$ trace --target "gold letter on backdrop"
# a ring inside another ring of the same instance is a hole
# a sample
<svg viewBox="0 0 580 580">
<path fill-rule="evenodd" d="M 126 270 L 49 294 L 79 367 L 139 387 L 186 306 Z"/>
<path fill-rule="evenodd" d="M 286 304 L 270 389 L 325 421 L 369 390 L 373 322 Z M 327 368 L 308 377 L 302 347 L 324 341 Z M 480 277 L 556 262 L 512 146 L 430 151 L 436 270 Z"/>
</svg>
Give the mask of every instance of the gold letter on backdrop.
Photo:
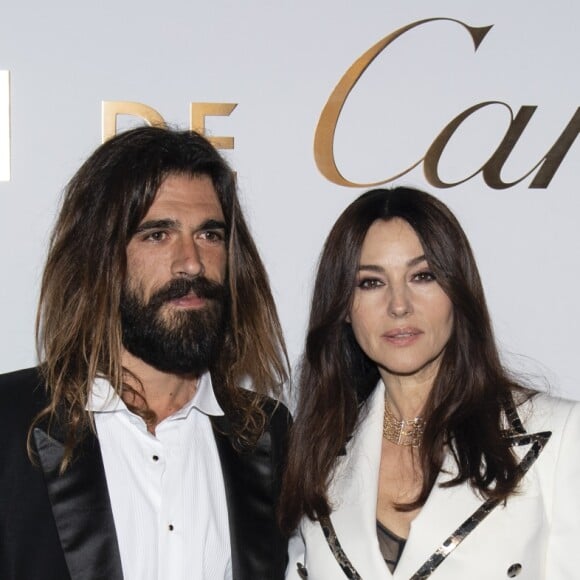
<svg viewBox="0 0 580 580">
<path fill-rule="evenodd" d="M 10 181 L 10 96 L 9 71 L 0 71 L 0 181 Z"/>
<path fill-rule="evenodd" d="M 205 125 L 205 118 L 208 116 L 229 116 L 236 107 L 238 103 L 196 103 L 192 102 L 190 105 L 190 128 L 206 136 L 209 141 L 218 149 L 234 149 L 234 137 L 212 136 L 205 135 L 206 128 Z"/>
<path fill-rule="evenodd" d="M 118 115 L 128 115 L 140 117 L 151 126 L 166 126 L 165 121 L 158 111 L 141 103 L 125 101 L 102 101 L 102 137 L 103 143 L 116 134 Z M 192 103 L 190 105 L 190 128 L 204 135 L 206 131 L 205 120 L 207 116 L 229 116 L 236 107 L 235 103 Z M 234 149 L 234 138 L 227 136 L 211 136 L 207 139 L 218 149 Z"/>
<path fill-rule="evenodd" d="M 316 129 L 314 141 L 314 155 L 316 164 L 320 172 L 330 181 L 339 185 L 351 187 L 366 187 L 380 185 L 396 179 L 410 171 L 422 162 L 422 158 L 410 167 L 396 175 L 378 182 L 370 183 L 354 183 L 345 178 L 340 172 L 336 165 L 334 155 L 334 138 L 339 116 L 348 96 L 363 73 L 380 53 L 397 38 L 409 30 L 426 23 L 436 21 L 448 21 L 458 23 L 468 31 L 473 41 L 476 50 L 492 26 L 476 28 L 469 26 L 458 20 L 447 18 L 431 18 L 412 23 L 403 27 L 390 34 L 374 45 L 353 63 L 338 83 L 327 102 L 322 112 Z"/>
<path fill-rule="evenodd" d="M 578 109 L 558 139 L 542 159 L 520 178 L 510 182 L 502 181 L 501 172 L 505 163 L 538 107 L 528 105 L 522 106 L 515 117 L 511 108 L 507 103 L 492 101 L 482 103 L 472 106 L 456 117 L 444 128 L 431 145 L 424 158 L 424 170 L 426 178 L 431 185 L 440 188 L 452 187 L 468 180 L 481 171 L 485 182 L 492 189 L 506 189 L 520 183 L 540 166 L 539 170 L 529 187 L 546 189 L 580 131 L 580 109 Z M 455 131 L 466 118 L 476 111 L 488 105 L 503 105 L 509 112 L 511 119 L 507 132 L 496 150 L 480 169 L 462 180 L 452 183 L 443 182 L 438 175 L 438 165 L 442 152 Z"/>
<path fill-rule="evenodd" d="M 513 111 L 508 104 L 498 101 L 489 101 L 477 104 L 467 109 L 453 119 L 441 132 L 432 143 L 424 158 L 424 170 L 427 181 L 432 185 L 439 188 L 448 188 L 464 183 L 481 171 L 488 186 L 495 189 L 504 189 L 512 186 L 522 181 L 538 167 L 539 163 L 518 180 L 507 183 L 501 180 L 501 171 L 505 162 L 535 111 L 537 107 L 533 106 L 522 106 L 514 119 Z M 473 173 L 459 181 L 450 183 L 442 181 L 438 173 L 438 165 L 443 151 L 450 139 L 462 122 L 478 110 L 491 105 L 501 105 L 508 110 L 511 118 L 510 125 L 502 141 L 494 153 L 483 166 Z"/>
<path fill-rule="evenodd" d="M 536 106 L 522 106 L 514 119 L 512 108 L 505 103 L 500 103 L 507 107 L 511 116 L 511 123 L 502 141 L 494 153 L 482 168 L 482 172 L 485 183 L 490 187 L 496 189 L 506 189 L 520 182 L 533 172 L 541 162 L 539 162 L 527 173 L 518 180 L 511 182 L 504 182 L 501 178 L 501 171 L 506 161 L 537 108 Z"/>
<path fill-rule="evenodd" d="M 580 108 L 578 108 L 570 121 L 556 142 L 543 158 L 544 163 L 530 185 L 530 188 L 547 188 L 550 182 L 580 131 Z"/>
<path fill-rule="evenodd" d="M 154 109 L 141 103 L 125 101 L 102 101 L 102 141 L 105 142 L 116 134 L 117 120 L 117 115 L 128 115 L 140 117 L 146 121 L 149 125 L 156 126 L 165 126 L 164 118 Z"/>
</svg>

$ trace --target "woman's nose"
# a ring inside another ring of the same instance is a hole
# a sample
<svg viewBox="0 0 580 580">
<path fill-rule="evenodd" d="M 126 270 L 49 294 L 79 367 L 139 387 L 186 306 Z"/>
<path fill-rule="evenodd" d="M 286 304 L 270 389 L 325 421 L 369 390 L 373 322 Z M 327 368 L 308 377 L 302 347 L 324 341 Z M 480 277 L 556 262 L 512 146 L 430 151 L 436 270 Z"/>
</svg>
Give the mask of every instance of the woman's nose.
<svg viewBox="0 0 580 580">
<path fill-rule="evenodd" d="M 406 285 L 398 285 L 391 288 L 388 307 L 389 315 L 396 318 L 407 316 L 408 314 L 412 313 L 413 309 L 410 293 Z"/>
</svg>

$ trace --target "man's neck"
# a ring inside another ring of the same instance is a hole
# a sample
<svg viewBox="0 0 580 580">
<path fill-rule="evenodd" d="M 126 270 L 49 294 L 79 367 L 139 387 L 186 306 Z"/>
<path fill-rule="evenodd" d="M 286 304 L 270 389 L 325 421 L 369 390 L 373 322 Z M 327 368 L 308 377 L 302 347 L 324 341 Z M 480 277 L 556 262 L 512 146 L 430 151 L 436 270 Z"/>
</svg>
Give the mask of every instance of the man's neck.
<svg viewBox="0 0 580 580">
<path fill-rule="evenodd" d="M 122 359 L 124 368 L 128 370 L 135 378 L 129 376 L 125 379 L 134 392 L 128 391 L 122 397 L 125 403 L 138 409 L 149 410 L 155 413 L 155 421 L 148 425 L 149 432 L 154 433 L 156 427 L 159 423 L 179 410 L 191 400 L 197 390 L 198 377 L 191 375 L 179 375 L 160 371 L 149 365 L 140 359 L 124 351 Z"/>
</svg>

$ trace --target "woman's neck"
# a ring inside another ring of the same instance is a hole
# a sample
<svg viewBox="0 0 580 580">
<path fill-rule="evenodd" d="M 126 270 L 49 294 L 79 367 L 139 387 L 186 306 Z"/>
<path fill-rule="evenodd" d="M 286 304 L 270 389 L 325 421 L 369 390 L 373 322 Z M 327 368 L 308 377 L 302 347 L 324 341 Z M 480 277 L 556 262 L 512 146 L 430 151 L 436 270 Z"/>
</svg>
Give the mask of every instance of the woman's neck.
<svg viewBox="0 0 580 580">
<path fill-rule="evenodd" d="M 422 376 L 424 377 L 394 375 L 386 372 L 381 372 L 381 377 L 385 385 L 387 396 L 391 407 L 395 415 L 400 419 L 412 419 L 422 416 L 424 407 L 432 387 L 434 377 Z"/>
</svg>

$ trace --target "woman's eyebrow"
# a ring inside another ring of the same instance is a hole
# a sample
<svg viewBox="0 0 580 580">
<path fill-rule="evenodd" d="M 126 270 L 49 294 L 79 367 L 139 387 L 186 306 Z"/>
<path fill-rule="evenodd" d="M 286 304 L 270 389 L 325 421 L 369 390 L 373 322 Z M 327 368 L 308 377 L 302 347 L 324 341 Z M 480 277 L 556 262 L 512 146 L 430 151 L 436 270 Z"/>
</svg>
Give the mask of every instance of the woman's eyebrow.
<svg viewBox="0 0 580 580">
<path fill-rule="evenodd" d="M 426 261 L 426 256 L 423 254 L 414 258 L 413 258 L 407 262 L 407 266 L 412 267 L 424 261 Z"/>
<path fill-rule="evenodd" d="M 358 269 L 360 271 L 362 270 L 375 272 L 382 273 L 384 272 L 384 268 L 380 267 L 382 266 L 367 264 L 369 265 L 361 264 Z"/>
<path fill-rule="evenodd" d="M 384 268 L 378 265 L 370 264 L 360 264 L 358 270 L 361 271 L 361 270 L 382 273 L 384 272 Z M 421 263 L 426 260 L 426 256 L 423 254 L 413 258 L 406 262 L 406 267 L 412 267 Z"/>
</svg>

